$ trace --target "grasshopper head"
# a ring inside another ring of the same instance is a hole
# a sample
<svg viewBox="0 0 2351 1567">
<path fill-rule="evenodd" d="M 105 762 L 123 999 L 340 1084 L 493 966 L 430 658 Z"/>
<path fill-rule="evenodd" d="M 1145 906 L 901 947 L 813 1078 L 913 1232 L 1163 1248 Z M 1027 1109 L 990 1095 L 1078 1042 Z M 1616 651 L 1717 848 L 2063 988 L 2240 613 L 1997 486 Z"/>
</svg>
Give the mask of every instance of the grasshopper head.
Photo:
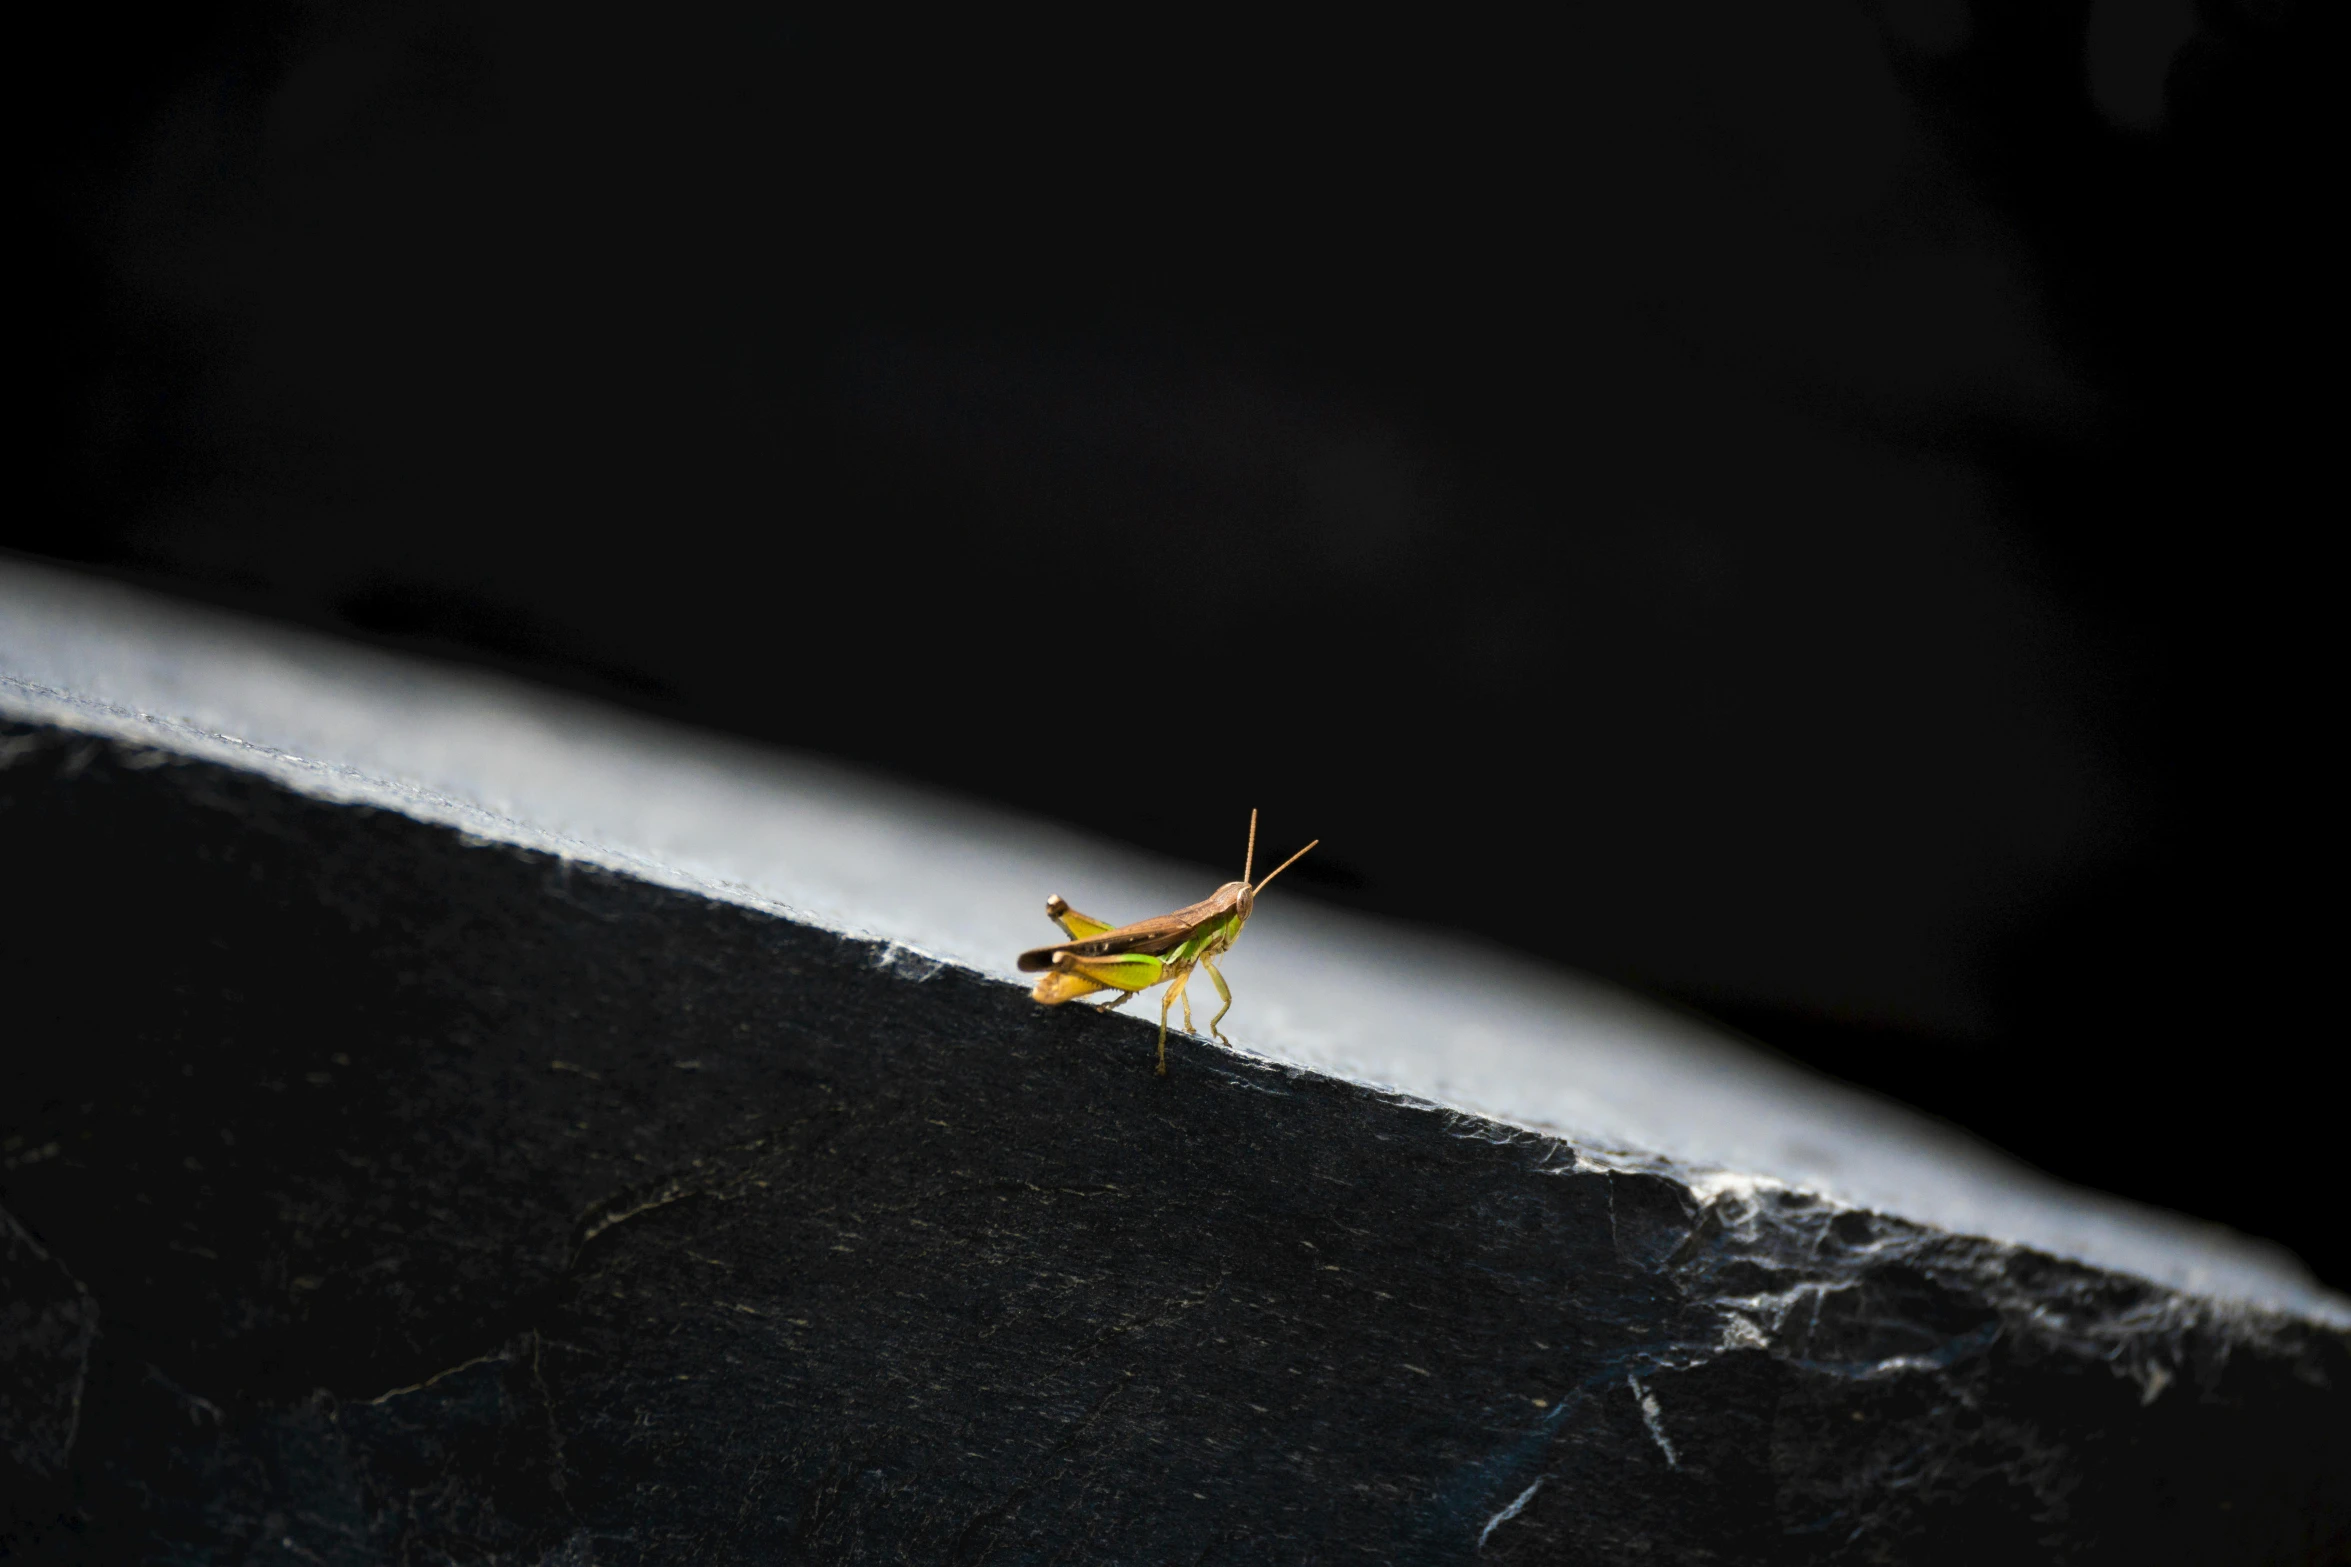
<svg viewBox="0 0 2351 1567">
<path fill-rule="evenodd" d="M 1252 886 L 1249 878 L 1253 867 L 1257 819 L 1256 811 L 1252 810 L 1242 879 L 1223 885 L 1215 896 L 1220 901 L 1228 901 L 1233 911 L 1231 931 L 1236 936 L 1252 911 L 1255 894 L 1316 845 L 1319 840 L 1309 843 Z"/>
</svg>

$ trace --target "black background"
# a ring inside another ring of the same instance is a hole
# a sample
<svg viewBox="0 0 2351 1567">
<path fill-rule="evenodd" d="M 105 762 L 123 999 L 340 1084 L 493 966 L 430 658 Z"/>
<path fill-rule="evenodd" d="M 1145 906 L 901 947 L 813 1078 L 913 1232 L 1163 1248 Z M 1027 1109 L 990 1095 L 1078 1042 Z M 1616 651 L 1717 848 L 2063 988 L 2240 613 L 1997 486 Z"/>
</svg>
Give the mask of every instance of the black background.
<svg viewBox="0 0 2351 1567">
<path fill-rule="evenodd" d="M 0 545 L 405 647 L 495 666 L 1056 814 L 1125 842 L 1223 864 L 1253 804 L 1277 842 L 1326 839 L 1294 875 L 1311 896 L 1465 928 L 1689 1004 L 1803 1060 L 1942 1114 L 2059 1174 L 2287 1240 L 2338 1286 L 2351 1266 L 2332 1219 L 2297 1196 L 2332 1151 L 2330 971 L 2294 895 L 2326 872 L 2317 811 L 2319 569 L 2307 558 L 2321 445 L 2303 361 L 2324 362 L 2319 95 L 2329 61 L 2297 7 L 1904 3 L 1805 10 L 1609 8 L 1529 20 L 1346 21 L 874 22 L 762 7 L 190 5 L 64 13 L 36 113 L 36 504 L 12 509 Z"/>
</svg>

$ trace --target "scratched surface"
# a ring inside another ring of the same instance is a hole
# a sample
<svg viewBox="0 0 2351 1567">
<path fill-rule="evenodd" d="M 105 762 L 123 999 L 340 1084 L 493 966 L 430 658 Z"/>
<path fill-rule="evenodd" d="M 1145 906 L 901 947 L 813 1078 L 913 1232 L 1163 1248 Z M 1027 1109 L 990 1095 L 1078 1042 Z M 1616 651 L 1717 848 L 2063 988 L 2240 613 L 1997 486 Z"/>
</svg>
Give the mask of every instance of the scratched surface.
<svg viewBox="0 0 2351 1567">
<path fill-rule="evenodd" d="M 744 906 L 290 791 L 253 773 L 19 723 L 0 730 L 0 829 L 9 845 L 5 1146 L 0 1419 L 17 1553 L 47 1561 L 1031 1562 L 2296 1562 L 2322 1560 L 2351 1525 L 2350 1347 L 2341 1328 L 1852 1209 L 1762 1183 L 1592 1163 L 1569 1144 L 1317 1074 L 1178 1042 L 1160 1081 L 1142 1023 L 1041 1010 L 987 977 Z"/>
</svg>

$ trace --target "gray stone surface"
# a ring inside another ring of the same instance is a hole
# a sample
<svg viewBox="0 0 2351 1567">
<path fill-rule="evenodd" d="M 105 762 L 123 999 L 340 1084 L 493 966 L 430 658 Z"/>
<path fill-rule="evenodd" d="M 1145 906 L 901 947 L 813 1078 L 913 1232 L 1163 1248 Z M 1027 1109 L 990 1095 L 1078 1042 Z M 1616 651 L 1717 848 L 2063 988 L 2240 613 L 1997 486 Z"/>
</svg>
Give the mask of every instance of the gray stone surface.
<svg viewBox="0 0 2351 1567">
<path fill-rule="evenodd" d="M 1040 908 L 1051 891 L 1107 918 L 1138 918 L 1197 899 L 1238 867 L 1169 865 L 1033 821 L 806 758 L 736 743 L 480 674 L 455 671 L 231 617 L 22 562 L 0 562 L 0 711 L 250 770 L 317 798 L 372 805 L 903 948 L 915 967 L 936 959 L 1017 983 L 1013 955 L 1054 935 Z M 2043 1178 L 1948 1126 L 1786 1065 L 1680 1015 L 1569 971 L 1539 967 L 1449 937 L 1270 897 L 1229 966 L 1239 999 L 1226 1031 L 1251 1054 L 1575 1139 L 1593 1155 L 1664 1156 L 1731 1187 L 1774 1183 L 2198 1290 L 2351 1322 L 2351 1303 L 2316 1288 L 2295 1258 L 2273 1246 Z M 1269 842 L 1286 845 L 1314 835 L 1314 823 L 1267 823 Z M 1249 801 L 1229 801 L 1238 850 Z"/>
<path fill-rule="evenodd" d="M 1600 986 L 1269 896 L 1231 964 L 1241 1053 L 1185 1039 L 1154 1078 L 1147 1023 L 1034 1008 L 1009 976 L 1047 890 L 1113 915 L 1165 906 L 1230 872 L 1145 865 L 1045 827 L 535 694 L 11 566 L 0 583 L 0 837 L 8 851 L 0 1403 L 16 1549 L 47 1560 L 1045 1560 L 2320 1561 L 2351 1529 L 2351 1316 L 2271 1248 L 2046 1182 L 1948 1130 L 1763 1059 Z"/>
</svg>

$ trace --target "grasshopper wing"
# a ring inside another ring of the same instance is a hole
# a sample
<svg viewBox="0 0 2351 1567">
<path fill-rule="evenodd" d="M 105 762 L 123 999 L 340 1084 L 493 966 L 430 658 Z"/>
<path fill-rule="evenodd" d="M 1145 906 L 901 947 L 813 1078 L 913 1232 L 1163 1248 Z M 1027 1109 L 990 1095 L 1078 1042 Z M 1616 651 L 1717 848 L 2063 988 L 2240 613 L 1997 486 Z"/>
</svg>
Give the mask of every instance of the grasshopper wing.
<svg viewBox="0 0 2351 1567">
<path fill-rule="evenodd" d="M 1186 917 L 1190 910 L 1158 917 L 1077 940 L 1061 942 L 1022 953 L 1015 964 L 1020 971 L 1031 972 L 1055 967 L 1057 958 L 1065 954 L 1082 958 L 1099 958 L 1130 954 L 1154 954 L 1178 947 L 1198 922 Z"/>
<path fill-rule="evenodd" d="M 1056 967 L 1056 959 L 1063 954 L 1087 958 L 1139 953 L 1157 955 L 1179 947 L 1203 925 L 1231 911 L 1240 884 L 1232 884 L 1203 900 L 1174 912 L 1097 934 L 1023 952 L 1015 966 L 1025 973 Z M 1048 910 L 1059 919 L 1063 913 L 1052 908 L 1059 898 L 1049 901 Z"/>
<path fill-rule="evenodd" d="M 1054 967 L 1060 958 L 1099 959 L 1130 955 L 1151 955 L 1179 946 L 1192 927 L 1169 916 L 1164 916 L 1086 938 L 1034 949 L 1021 954 L 1015 966 L 1025 973 Z"/>
</svg>

